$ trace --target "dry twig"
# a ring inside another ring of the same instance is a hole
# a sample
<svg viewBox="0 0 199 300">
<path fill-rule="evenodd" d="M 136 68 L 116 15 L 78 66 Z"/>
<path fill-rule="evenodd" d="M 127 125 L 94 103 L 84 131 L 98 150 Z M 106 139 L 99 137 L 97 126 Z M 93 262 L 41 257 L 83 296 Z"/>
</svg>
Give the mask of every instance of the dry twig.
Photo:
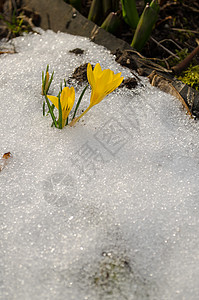
<svg viewBox="0 0 199 300">
<path fill-rule="evenodd" d="M 172 71 L 173 69 L 174 73 L 178 75 L 188 67 L 194 56 L 198 54 L 199 52 L 199 44 L 186 58 L 177 65 L 173 67 L 172 66 Z"/>
<path fill-rule="evenodd" d="M 155 63 L 152 61 L 163 61 L 165 60 L 154 58 L 147 58 L 145 57 L 135 50 L 125 50 L 125 51 L 134 53 L 138 55 L 139 56 L 135 58 L 139 61 L 138 62 L 145 66 L 149 68 L 153 67 L 153 69 L 155 69 L 157 71 L 168 73 L 172 73 L 172 70 L 169 70 L 163 67 L 162 66 Z"/>
<path fill-rule="evenodd" d="M 180 59 L 178 56 L 164 46 L 159 42 L 156 40 L 151 36 L 152 37 L 150 37 L 152 41 L 153 41 L 159 46 L 167 52 L 174 57 L 178 59 Z"/>
</svg>

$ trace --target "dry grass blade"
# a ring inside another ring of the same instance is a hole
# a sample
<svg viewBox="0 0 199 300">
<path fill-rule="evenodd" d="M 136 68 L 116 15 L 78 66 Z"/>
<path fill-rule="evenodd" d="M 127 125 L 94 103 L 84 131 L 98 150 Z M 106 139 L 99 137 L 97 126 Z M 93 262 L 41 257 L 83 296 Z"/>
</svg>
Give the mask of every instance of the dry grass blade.
<svg viewBox="0 0 199 300">
<path fill-rule="evenodd" d="M 199 31 L 187 29 L 175 28 L 171 28 L 171 30 L 176 31 L 183 32 L 187 33 L 185 32 L 189 33 L 192 33 L 199 34 Z"/>
</svg>

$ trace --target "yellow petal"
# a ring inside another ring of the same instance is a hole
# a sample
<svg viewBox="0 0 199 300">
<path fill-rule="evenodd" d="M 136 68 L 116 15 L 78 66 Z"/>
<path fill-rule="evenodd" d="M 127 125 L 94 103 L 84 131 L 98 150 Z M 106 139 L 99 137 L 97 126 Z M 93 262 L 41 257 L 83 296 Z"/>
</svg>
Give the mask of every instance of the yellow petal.
<svg viewBox="0 0 199 300">
<path fill-rule="evenodd" d="M 123 81 L 123 77 L 120 77 L 114 81 L 110 83 L 106 86 L 106 90 L 104 91 L 106 95 L 107 95 L 117 88 L 122 82 Z"/>
<path fill-rule="evenodd" d="M 48 95 L 47 94 L 48 99 L 54 104 L 57 109 L 59 109 L 58 104 L 58 98 L 54 96 Z"/>
<path fill-rule="evenodd" d="M 64 87 L 62 91 L 60 96 L 60 100 L 62 108 L 62 110 L 65 110 L 67 106 L 68 102 L 69 93 L 69 89 L 68 87 Z"/>
<path fill-rule="evenodd" d="M 62 117 L 63 123 L 62 125 L 64 126 L 66 120 L 74 104 L 75 98 L 75 91 L 73 87 L 69 88 L 70 87 L 64 87 L 62 91 L 60 96 L 60 100 L 62 111 Z M 48 99 L 53 103 L 58 110 L 59 110 L 58 97 L 53 96 L 49 95 L 47 95 Z"/>
<path fill-rule="evenodd" d="M 88 81 L 91 86 L 91 88 L 94 88 L 95 86 L 95 79 L 93 73 L 92 67 L 90 63 L 88 63 L 87 68 L 87 77 Z"/>
<path fill-rule="evenodd" d="M 114 79 L 115 80 L 119 78 L 120 78 L 121 74 L 121 72 L 118 73 L 113 75 L 115 76 L 113 77 Z"/>
<path fill-rule="evenodd" d="M 91 107 L 97 104 L 103 100 L 106 95 L 105 93 L 100 93 L 100 94 L 95 91 L 92 91 L 90 101 L 90 103 L 89 107 Z"/>
<path fill-rule="evenodd" d="M 75 98 L 75 91 L 73 87 L 69 88 L 70 87 L 64 87 L 62 91 L 60 99 L 62 108 L 62 117 L 65 121 L 66 120 L 74 104 Z"/>
<path fill-rule="evenodd" d="M 114 90 L 120 85 L 123 80 L 123 77 L 119 77 L 121 76 L 121 72 L 116 74 L 111 70 L 110 69 L 106 69 L 102 71 L 101 67 L 99 63 L 97 63 L 92 72 L 92 68 L 90 64 L 88 64 L 87 70 L 87 74 L 88 80 L 91 86 L 92 90 L 89 107 L 91 107 L 97 104 L 104 99 L 105 96 L 110 93 Z"/>
<path fill-rule="evenodd" d="M 106 70 L 104 70 L 102 75 L 96 84 L 97 88 L 96 86 L 98 92 L 101 93 L 103 93 L 104 89 L 109 82 L 112 82 L 113 76 L 112 72 L 111 74 L 112 71 L 108 69 Z"/>
<path fill-rule="evenodd" d="M 60 99 L 63 111 L 64 110 L 68 108 L 66 107 L 71 107 L 72 110 L 73 103 L 74 105 L 75 97 L 75 91 L 73 87 L 69 88 L 70 87 L 64 87 L 61 94 Z"/>
<path fill-rule="evenodd" d="M 71 110 L 74 104 L 75 100 L 75 92 L 74 87 L 71 87 L 69 91 L 70 95 L 68 99 L 68 105 L 70 109 Z"/>
<path fill-rule="evenodd" d="M 94 68 L 93 74 L 94 78 L 96 78 L 100 76 L 101 76 L 102 71 L 101 67 L 99 63 L 98 62 Z"/>
<path fill-rule="evenodd" d="M 74 88 L 72 87 L 70 88 L 68 88 L 69 96 L 70 97 L 72 97 L 75 92 Z"/>
<path fill-rule="evenodd" d="M 63 111 L 62 109 L 62 120 L 65 121 L 67 120 L 65 119 L 67 119 L 70 112 L 70 110 L 65 110 Z"/>
</svg>

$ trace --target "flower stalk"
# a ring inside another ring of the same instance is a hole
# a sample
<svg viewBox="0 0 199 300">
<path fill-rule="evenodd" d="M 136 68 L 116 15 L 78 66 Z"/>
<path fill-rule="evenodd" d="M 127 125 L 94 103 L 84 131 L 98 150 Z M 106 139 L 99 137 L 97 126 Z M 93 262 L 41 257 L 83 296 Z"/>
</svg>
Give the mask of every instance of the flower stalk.
<svg viewBox="0 0 199 300">
<path fill-rule="evenodd" d="M 72 120 L 75 118 L 77 110 L 80 104 L 85 92 L 88 87 L 88 85 L 86 85 L 86 86 L 83 90 L 78 100 L 75 110 L 73 115 Z"/>
<path fill-rule="evenodd" d="M 58 99 L 58 103 L 59 117 L 58 121 L 59 129 L 62 129 L 62 126 L 66 125 L 64 123 L 63 125 L 62 114 L 62 108 L 60 98 L 60 94 L 59 92 Z"/>
</svg>

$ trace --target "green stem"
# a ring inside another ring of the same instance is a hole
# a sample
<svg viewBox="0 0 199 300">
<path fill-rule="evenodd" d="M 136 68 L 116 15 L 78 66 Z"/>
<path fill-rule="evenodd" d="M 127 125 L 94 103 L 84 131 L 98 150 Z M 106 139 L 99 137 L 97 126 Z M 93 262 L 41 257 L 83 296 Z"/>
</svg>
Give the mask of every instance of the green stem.
<svg viewBox="0 0 199 300">
<path fill-rule="evenodd" d="M 68 117 L 67 117 L 65 125 L 66 127 L 68 124 Z"/>
<path fill-rule="evenodd" d="M 83 90 L 78 100 L 75 110 L 73 115 L 72 120 L 74 119 L 78 108 L 80 104 L 82 99 L 85 92 L 88 87 L 88 84 Z"/>
<path fill-rule="evenodd" d="M 52 109 L 48 99 L 45 91 L 44 90 L 44 94 L 48 107 L 50 113 L 54 124 L 57 129 L 57 122 Z"/>
<path fill-rule="evenodd" d="M 89 111 L 91 107 L 89 106 L 80 116 L 73 121 L 72 122 L 73 125 L 76 125 L 74 124 L 80 120 L 80 118 L 81 118 Z"/>
<path fill-rule="evenodd" d="M 53 79 L 54 74 L 54 70 L 49 81 L 48 86 L 46 90 L 46 94 L 47 94 Z"/>
</svg>

